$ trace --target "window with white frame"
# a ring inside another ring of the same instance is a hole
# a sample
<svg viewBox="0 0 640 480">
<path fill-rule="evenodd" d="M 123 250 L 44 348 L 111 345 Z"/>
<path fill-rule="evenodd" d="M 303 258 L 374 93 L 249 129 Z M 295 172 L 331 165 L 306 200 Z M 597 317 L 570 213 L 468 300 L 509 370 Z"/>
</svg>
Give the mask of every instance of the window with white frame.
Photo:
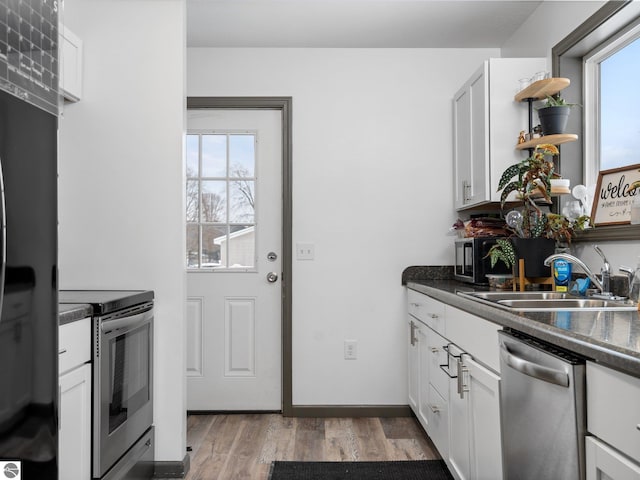
<svg viewBox="0 0 640 480">
<path fill-rule="evenodd" d="M 612 169 L 640 163 L 640 105 L 640 91 L 637 86 L 640 76 L 640 23 L 637 22 L 623 32 L 606 40 L 584 57 L 585 115 L 585 138 L 586 142 L 585 157 L 585 179 L 588 184 L 594 184 L 599 171 Z"/>
<path fill-rule="evenodd" d="M 255 265 L 255 198 L 256 134 L 248 132 L 211 132 L 189 131 L 186 138 L 186 264 L 188 269 L 232 271 L 253 270 Z"/>
</svg>

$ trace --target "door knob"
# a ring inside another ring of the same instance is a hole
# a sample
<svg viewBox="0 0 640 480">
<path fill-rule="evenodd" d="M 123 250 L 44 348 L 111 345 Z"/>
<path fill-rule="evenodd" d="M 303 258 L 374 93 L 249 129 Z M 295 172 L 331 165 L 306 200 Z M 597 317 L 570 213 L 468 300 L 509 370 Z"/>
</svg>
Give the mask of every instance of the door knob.
<svg viewBox="0 0 640 480">
<path fill-rule="evenodd" d="M 266 277 L 268 282 L 271 283 L 273 283 L 277 281 L 278 279 L 278 275 L 274 272 L 269 272 Z"/>
</svg>

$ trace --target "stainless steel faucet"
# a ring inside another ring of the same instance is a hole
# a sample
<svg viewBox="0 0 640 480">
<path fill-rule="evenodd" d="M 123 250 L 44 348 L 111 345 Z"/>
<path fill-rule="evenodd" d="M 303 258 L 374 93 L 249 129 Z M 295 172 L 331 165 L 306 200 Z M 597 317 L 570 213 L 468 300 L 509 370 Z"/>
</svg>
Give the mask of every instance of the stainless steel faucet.
<svg viewBox="0 0 640 480">
<path fill-rule="evenodd" d="M 599 254 L 603 261 L 603 267 L 601 268 L 602 286 L 602 294 L 610 294 L 610 278 L 611 274 L 610 265 L 604 254 L 598 245 L 594 245 L 595 251 Z"/>
<path fill-rule="evenodd" d="M 604 259 L 604 265 L 602 268 L 602 281 L 592 272 L 582 260 L 570 254 L 564 253 L 558 253 L 551 255 L 544 260 L 544 266 L 550 266 L 553 261 L 559 259 L 564 259 L 581 268 L 600 291 L 602 295 L 611 296 L 610 287 L 610 265 L 600 248 L 598 246 L 594 246 L 595 250 Z"/>
</svg>

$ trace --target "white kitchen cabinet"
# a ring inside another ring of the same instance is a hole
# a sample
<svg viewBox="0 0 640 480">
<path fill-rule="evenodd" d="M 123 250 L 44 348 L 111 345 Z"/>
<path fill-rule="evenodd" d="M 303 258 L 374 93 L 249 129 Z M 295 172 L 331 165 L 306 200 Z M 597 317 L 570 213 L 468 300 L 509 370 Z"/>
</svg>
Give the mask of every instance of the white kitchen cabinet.
<svg viewBox="0 0 640 480">
<path fill-rule="evenodd" d="M 73 102 L 79 101 L 82 96 L 82 67 L 83 43 L 81 39 L 66 27 L 61 25 L 59 31 L 60 59 L 59 77 L 60 89 L 62 94 L 66 100 Z"/>
<path fill-rule="evenodd" d="M 502 457 L 500 424 L 498 334 L 499 326 L 488 321 L 440 302 L 416 291 L 408 290 L 410 332 L 415 341 L 409 346 L 409 402 L 417 417 L 455 477 L 460 480 L 475 479 L 498 480 L 502 478 Z M 428 321 L 447 334 L 443 336 L 422 322 Z M 444 364 L 449 376 L 442 368 Z M 451 356 L 446 353 L 449 348 Z"/>
<path fill-rule="evenodd" d="M 590 436 L 586 438 L 585 446 L 586 454 L 586 480 L 640 480 L 640 465 L 634 462 L 619 452 L 594 437 Z"/>
<path fill-rule="evenodd" d="M 499 180 L 502 173 L 507 167 L 522 160 L 522 153 L 515 150 L 519 132 L 528 129 L 527 113 L 514 99 L 521 78 L 529 78 L 535 73 L 546 69 L 546 58 L 491 58 L 484 63 L 456 93 L 453 100 L 453 134 L 454 204 L 457 211 L 489 202 L 500 201 L 500 194 L 497 190 Z"/>
<path fill-rule="evenodd" d="M 408 398 L 409 404 L 414 413 L 418 416 L 419 393 L 420 383 L 420 356 L 418 342 L 418 332 L 419 330 L 418 321 L 410 317 L 408 322 L 409 328 L 408 364 L 408 371 L 409 375 L 408 380 Z"/>
<path fill-rule="evenodd" d="M 60 386 L 60 420 L 59 443 L 59 475 L 61 479 L 70 480 L 87 480 L 91 478 L 91 466 L 90 462 L 91 454 L 91 364 L 84 364 L 61 376 L 59 380 Z"/>
<path fill-rule="evenodd" d="M 448 463 L 455 477 L 461 480 L 474 479 L 496 480 L 502 478 L 502 464 L 499 389 L 500 379 L 498 375 L 477 362 L 469 354 L 462 354 L 457 374 L 459 378 L 450 382 L 450 450 Z"/>
<path fill-rule="evenodd" d="M 587 390 L 587 431 L 596 437 L 587 437 L 587 479 L 640 480 L 640 379 L 608 368 L 593 362 L 587 362 L 586 372 Z"/>
<path fill-rule="evenodd" d="M 59 356 L 60 420 L 59 443 L 59 478 L 67 480 L 87 480 L 91 478 L 91 388 L 92 384 L 91 367 L 91 318 L 85 318 L 74 322 L 62 325 L 59 329 Z"/>
</svg>

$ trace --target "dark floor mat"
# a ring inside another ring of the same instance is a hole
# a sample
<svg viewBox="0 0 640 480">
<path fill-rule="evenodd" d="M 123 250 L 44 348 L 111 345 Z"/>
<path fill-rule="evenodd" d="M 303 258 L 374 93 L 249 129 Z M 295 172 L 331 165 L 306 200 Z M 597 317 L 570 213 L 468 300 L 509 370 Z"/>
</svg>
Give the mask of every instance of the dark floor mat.
<svg viewBox="0 0 640 480">
<path fill-rule="evenodd" d="M 425 460 L 423 461 L 399 461 L 377 462 L 304 462 L 276 461 L 272 463 L 270 471 L 269 480 L 394 480 L 449 480 L 453 478 L 442 460 Z"/>
</svg>

